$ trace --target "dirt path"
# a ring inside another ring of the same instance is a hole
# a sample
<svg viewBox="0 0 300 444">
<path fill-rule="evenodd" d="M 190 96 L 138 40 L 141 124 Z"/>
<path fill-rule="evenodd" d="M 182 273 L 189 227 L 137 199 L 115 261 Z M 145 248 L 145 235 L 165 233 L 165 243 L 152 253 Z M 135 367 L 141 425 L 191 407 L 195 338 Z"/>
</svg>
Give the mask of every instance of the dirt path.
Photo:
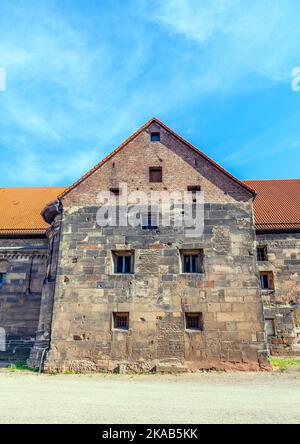
<svg viewBox="0 0 300 444">
<path fill-rule="evenodd" d="M 163 376 L 95 375 L 91 376 L 73 375 L 46 375 L 0 372 L 0 423 L 154 423 L 300 423 L 300 369 L 287 373 L 205 373 L 176 376 Z"/>
</svg>

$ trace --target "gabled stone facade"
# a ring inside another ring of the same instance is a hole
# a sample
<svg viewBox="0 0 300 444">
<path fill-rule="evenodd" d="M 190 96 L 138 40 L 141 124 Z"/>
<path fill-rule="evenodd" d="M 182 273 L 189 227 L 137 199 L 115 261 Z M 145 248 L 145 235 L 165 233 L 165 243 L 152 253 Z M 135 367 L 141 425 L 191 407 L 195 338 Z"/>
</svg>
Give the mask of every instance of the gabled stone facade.
<svg viewBox="0 0 300 444">
<path fill-rule="evenodd" d="M 51 224 L 46 236 L 33 240 L 2 239 L 2 245 L 26 248 L 37 255 L 31 272 L 26 255 L 14 270 L 20 272 L 26 270 L 18 282 L 14 279 L 0 286 L 0 324 L 23 343 L 28 344 L 27 357 L 31 348 L 29 362 L 31 366 L 43 366 L 45 370 L 72 370 L 81 371 L 114 370 L 153 371 L 213 368 L 259 369 L 268 367 L 268 352 L 275 354 L 298 354 L 299 260 L 299 233 L 255 233 L 253 206 L 254 194 L 250 188 L 237 180 L 157 120 L 153 119 L 89 173 L 60 195 L 58 200 L 46 207 L 43 218 Z M 184 228 L 175 226 L 152 228 L 113 226 L 101 227 L 97 224 L 98 192 L 105 190 L 116 190 L 122 183 L 126 183 L 128 192 L 143 191 L 149 197 L 152 191 L 183 192 L 194 186 L 200 187 L 204 195 L 204 235 L 187 237 Z M 193 255 L 196 251 L 202 266 L 193 273 L 186 273 L 183 265 L 185 255 Z M 274 290 L 260 291 L 260 273 L 265 271 L 274 273 Z M 116 272 L 116 261 L 119 254 L 130 256 L 130 274 Z M 149 182 L 149 170 L 152 166 L 162 171 L 162 182 Z M 265 244 L 268 252 L 267 261 L 257 261 L 256 247 Z M 14 259 L 6 249 L 1 256 L 11 258 L 0 266 L 14 268 Z M 35 283 L 35 291 L 27 295 L 28 272 Z M 9 305 L 8 293 L 14 294 L 14 306 Z M 151 141 L 151 133 L 159 133 L 160 140 Z M 267 324 L 269 346 L 266 342 L 265 320 Z M 0 350 L 0 359 L 7 357 Z M 40 255 L 35 249 L 39 245 Z M 18 320 L 22 312 L 22 322 Z"/>
</svg>

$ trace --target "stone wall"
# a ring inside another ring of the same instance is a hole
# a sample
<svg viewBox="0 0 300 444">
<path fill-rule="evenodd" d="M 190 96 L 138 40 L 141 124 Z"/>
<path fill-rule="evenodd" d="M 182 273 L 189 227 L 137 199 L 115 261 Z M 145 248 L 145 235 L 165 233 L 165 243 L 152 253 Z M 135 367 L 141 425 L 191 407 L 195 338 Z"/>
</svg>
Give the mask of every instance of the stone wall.
<svg viewBox="0 0 300 444">
<path fill-rule="evenodd" d="M 161 143 L 149 143 L 149 130 L 158 129 L 154 126 L 141 134 L 124 149 L 62 199 L 63 208 L 60 252 L 54 304 L 50 348 L 45 369 L 64 368 L 79 370 L 112 369 L 124 365 L 132 371 L 172 365 L 193 368 L 255 368 L 267 364 L 262 308 L 255 254 L 255 234 L 253 226 L 252 201 L 251 194 L 169 133 L 161 130 Z M 118 186 L 120 182 L 126 182 L 130 191 L 140 189 L 148 193 L 152 190 L 185 191 L 189 185 L 200 184 L 205 196 L 205 229 L 203 237 L 187 238 L 180 228 L 162 228 L 158 230 L 124 227 L 111 227 L 99 228 L 96 223 L 96 196 L 99 191 Z M 180 262 L 181 249 L 204 249 L 204 274 L 182 274 Z M 134 273 L 130 275 L 115 275 L 112 269 L 112 254 L 114 250 L 134 250 Z M 184 314 L 189 312 L 202 313 L 204 331 L 186 331 Z M 115 330 L 112 325 L 113 312 L 129 312 L 129 331 Z M 163 183 L 149 183 L 149 166 L 163 166 Z"/>
<path fill-rule="evenodd" d="M 257 245 L 267 246 L 267 261 L 258 263 L 260 271 L 272 271 L 274 278 L 274 290 L 264 290 L 262 294 L 265 318 L 273 323 L 274 335 L 269 335 L 268 340 L 271 354 L 276 355 L 300 355 L 300 233 L 281 233 L 257 234 Z"/>
<path fill-rule="evenodd" d="M 0 238 L 0 272 L 4 276 L 2 284 L 0 284 L 0 328 L 5 329 L 6 347 L 6 351 L 0 351 L 0 360 L 23 360 L 27 358 L 34 342 L 39 318 L 42 288 L 46 270 L 47 252 L 47 239 L 37 239 L 17 238 L 13 237 L 9 239 Z"/>
</svg>

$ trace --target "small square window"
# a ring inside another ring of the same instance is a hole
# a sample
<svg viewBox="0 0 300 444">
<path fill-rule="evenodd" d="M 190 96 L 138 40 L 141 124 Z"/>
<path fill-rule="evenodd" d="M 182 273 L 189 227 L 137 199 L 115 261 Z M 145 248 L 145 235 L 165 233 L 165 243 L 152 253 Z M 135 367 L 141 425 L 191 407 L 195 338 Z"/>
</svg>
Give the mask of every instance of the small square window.
<svg viewBox="0 0 300 444">
<path fill-rule="evenodd" d="M 267 261 L 267 247 L 265 246 L 261 246 L 257 247 L 257 261 Z"/>
<path fill-rule="evenodd" d="M 141 213 L 142 225 L 142 229 L 150 229 L 155 230 L 153 229 L 158 229 L 158 219 L 159 217 L 157 213 L 153 213 L 149 212 L 150 213 L 142 214 Z"/>
<path fill-rule="evenodd" d="M 151 142 L 159 142 L 160 140 L 160 133 L 158 132 L 151 132 Z"/>
<path fill-rule="evenodd" d="M 114 272 L 116 274 L 129 274 L 133 273 L 133 261 L 134 255 L 132 251 L 115 251 L 114 253 L 113 251 Z"/>
<path fill-rule="evenodd" d="M 182 272 L 185 273 L 203 273 L 203 250 L 184 250 L 181 255 L 182 263 Z"/>
<path fill-rule="evenodd" d="M 260 272 L 260 281 L 261 289 L 266 290 L 274 290 L 274 282 L 273 273 L 271 272 Z"/>
<path fill-rule="evenodd" d="M 129 313 L 127 312 L 114 312 L 113 315 L 113 327 L 114 329 L 123 330 L 128 330 L 129 328 Z"/>
<path fill-rule="evenodd" d="M 5 283 L 5 277 L 6 277 L 5 273 L 0 273 L 0 285 L 6 284 Z"/>
<path fill-rule="evenodd" d="M 265 330 L 266 334 L 268 337 L 277 335 L 276 334 L 275 331 L 275 322 L 274 318 L 266 318 L 265 321 Z"/>
<path fill-rule="evenodd" d="M 203 329 L 203 317 L 202 313 L 185 313 L 186 328 L 187 330 L 191 330 L 202 331 Z"/>
<path fill-rule="evenodd" d="M 152 183 L 161 183 L 162 181 L 162 167 L 150 167 L 149 170 L 149 181 Z"/>
</svg>

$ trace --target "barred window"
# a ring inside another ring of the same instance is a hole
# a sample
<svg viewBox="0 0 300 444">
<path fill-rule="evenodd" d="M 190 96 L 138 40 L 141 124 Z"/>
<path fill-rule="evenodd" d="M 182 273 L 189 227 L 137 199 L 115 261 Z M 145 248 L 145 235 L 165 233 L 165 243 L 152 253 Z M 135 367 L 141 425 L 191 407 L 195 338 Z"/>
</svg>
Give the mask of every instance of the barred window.
<svg viewBox="0 0 300 444">
<path fill-rule="evenodd" d="M 113 323 L 114 329 L 124 330 L 128 330 L 129 328 L 129 313 L 127 312 L 114 312 L 113 315 Z"/>
<path fill-rule="evenodd" d="M 195 330 L 202 331 L 203 329 L 203 318 L 202 313 L 186 313 L 185 315 L 186 325 L 186 329 L 189 330 Z"/>
<path fill-rule="evenodd" d="M 128 274 L 133 273 L 133 266 L 134 252 L 132 251 L 115 251 L 111 254 L 113 254 L 114 269 L 114 273 L 119 274 Z"/>
<path fill-rule="evenodd" d="M 203 250 L 183 250 L 181 254 L 182 260 L 182 272 L 185 273 L 202 273 L 204 272 L 203 263 Z"/>
<path fill-rule="evenodd" d="M 159 216 L 157 213 L 152 213 L 151 212 L 147 213 L 141 214 L 142 222 L 142 229 L 156 229 L 158 228 Z"/>
<path fill-rule="evenodd" d="M 275 322 L 274 318 L 266 318 L 265 321 L 265 328 L 266 334 L 268 337 L 271 336 L 275 336 Z"/>
<path fill-rule="evenodd" d="M 257 247 L 257 261 L 267 261 L 267 247 L 265 246 L 261 246 Z"/>
</svg>

